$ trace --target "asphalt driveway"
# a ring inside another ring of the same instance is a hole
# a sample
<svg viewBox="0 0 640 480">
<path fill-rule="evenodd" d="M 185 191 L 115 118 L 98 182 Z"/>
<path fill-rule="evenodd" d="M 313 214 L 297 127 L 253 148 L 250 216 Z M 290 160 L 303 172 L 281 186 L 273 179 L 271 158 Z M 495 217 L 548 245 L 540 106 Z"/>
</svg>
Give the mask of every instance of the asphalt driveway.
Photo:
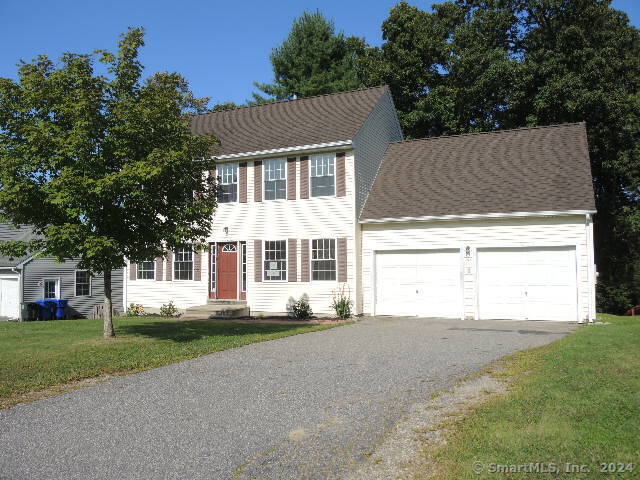
<svg viewBox="0 0 640 480">
<path fill-rule="evenodd" d="M 548 343 L 574 330 L 576 325 L 554 322 L 465 321 L 383 317 L 367 319 L 352 325 L 251 345 L 112 380 L 108 382 L 0 412 L 0 479 L 131 479 L 336 478 L 361 461 L 410 406 L 507 353 Z"/>
</svg>

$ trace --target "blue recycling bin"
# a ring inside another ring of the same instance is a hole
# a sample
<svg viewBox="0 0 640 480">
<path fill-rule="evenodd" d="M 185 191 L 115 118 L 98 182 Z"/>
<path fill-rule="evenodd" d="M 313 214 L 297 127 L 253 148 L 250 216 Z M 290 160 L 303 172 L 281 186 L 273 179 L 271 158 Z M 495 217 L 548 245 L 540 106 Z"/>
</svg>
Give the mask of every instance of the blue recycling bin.
<svg viewBox="0 0 640 480">
<path fill-rule="evenodd" d="M 65 308 L 66 309 L 68 303 L 68 299 L 57 299 L 54 301 L 56 305 L 55 314 L 56 319 L 64 319 L 66 316 Z"/>
<path fill-rule="evenodd" d="M 54 313 L 54 310 L 56 307 L 55 299 L 44 299 L 42 300 L 37 300 L 37 303 L 40 307 L 40 316 L 41 320 L 51 320 Z"/>
</svg>

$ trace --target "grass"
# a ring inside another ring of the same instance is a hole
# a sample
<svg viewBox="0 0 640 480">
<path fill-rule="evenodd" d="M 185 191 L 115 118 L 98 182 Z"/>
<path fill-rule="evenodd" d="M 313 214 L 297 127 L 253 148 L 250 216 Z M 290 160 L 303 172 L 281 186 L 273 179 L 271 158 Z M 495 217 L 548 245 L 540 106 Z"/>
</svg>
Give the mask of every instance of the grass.
<svg viewBox="0 0 640 480">
<path fill-rule="evenodd" d="M 509 393 L 492 399 L 468 415 L 454 422 L 445 445 L 433 451 L 425 450 L 435 468 L 434 478 L 446 479 L 518 478 L 523 479 L 546 478 L 640 478 L 640 318 L 599 315 L 599 319 L 612 324 L 586 326 L 555 343 L 516 354 L 503 360 L 497 370 L 508 379 L 511 385 Z M 491 465 L 523 465 L 538 462 L 557 465 L 560 474 L 515 472 L 509 473 L 490 471 Z M 479 474 L 472 471 L 473 462 L 480 462 L 483 471 Z M 570 475 L 565 471 L 565 463 L 578 465 Z M 607 464 L 602 473 L 602 464 Z M 629 464 L 634 464 L 631 472 Z"/>
<path fill-rule="evenodd" d="M 117 338 L 112 340 L 102 340 L 102 320 L 79 320 L 17 323 L 11 322 L 0 322 L 0 408 L 6 408 L 22 401 L 38 398 L 34 393 L 50 390 L 49 394 L 58 393 L 72 382 L 105 375 L 117 375 L 140 371 L 215 352 L 248 344 L 331 328 L 327 325 L 252 324 L 214 321 L 180 321 L 175 319 L 154 317 L 114 318 Z"/>
</svg>

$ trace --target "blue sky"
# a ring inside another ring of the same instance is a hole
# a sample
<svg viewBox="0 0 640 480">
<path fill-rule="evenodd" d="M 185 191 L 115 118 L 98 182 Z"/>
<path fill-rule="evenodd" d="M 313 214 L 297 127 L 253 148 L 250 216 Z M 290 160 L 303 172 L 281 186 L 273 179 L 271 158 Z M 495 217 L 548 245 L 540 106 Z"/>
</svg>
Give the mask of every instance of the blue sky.
<svg viewBox="0 0 640 480">
<path fill-rule="evenodd" d="M 162 0 L 82 0 L 0 0 L 0 76 L 15 77 L 17 62 L 21 59 L 29 60 L 43 52 L 56 59 L 63 51 L 88 52 L 98 48 L 115 50 L 118 35 L 130 26 L 144 26 L 147 32 L 142 59 L 149 73 L 157 71 L 178 71 L 187 78 L 196 95 L 212 97 L 213 102 L 231 100 L 239 103 L 250 97 L 254 81 L 270 81 L 272 77 L 269 55 L 273 47 L 281 43 L 288 33 L 293 19 L 306 10 L 319 9 L 347 34 L 365 37 L 370 44 L 381 44 L 380 26 L 397 0 L 326 0 L 322 2 L 296 1 L 222 1 L 188 0 L 181 2 Z M 612 5 L 627 12 L 635 26 L 640 25 L 640 3 L 636 0 L 615 0 Z M 433 1 L 409 0 L 413 4 L 424 9 L 429 8 Z"/>
</svg>

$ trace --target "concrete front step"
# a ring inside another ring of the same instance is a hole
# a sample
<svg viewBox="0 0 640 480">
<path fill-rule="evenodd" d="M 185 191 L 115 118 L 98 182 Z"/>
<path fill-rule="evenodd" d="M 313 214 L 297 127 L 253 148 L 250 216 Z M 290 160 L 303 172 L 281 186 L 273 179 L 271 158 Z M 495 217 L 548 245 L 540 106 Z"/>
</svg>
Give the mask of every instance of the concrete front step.
<svg viewBox="0 0 640 480">
<path fill-rule="evenodd" d="M 236 318 L 250 315 L 250 310 L 245 303 L 209 303 L 206 305 L 196 306 L 186 309 L 185 314 L 180 318 L 185 319 L 219 318 Z"/>
</svg>

